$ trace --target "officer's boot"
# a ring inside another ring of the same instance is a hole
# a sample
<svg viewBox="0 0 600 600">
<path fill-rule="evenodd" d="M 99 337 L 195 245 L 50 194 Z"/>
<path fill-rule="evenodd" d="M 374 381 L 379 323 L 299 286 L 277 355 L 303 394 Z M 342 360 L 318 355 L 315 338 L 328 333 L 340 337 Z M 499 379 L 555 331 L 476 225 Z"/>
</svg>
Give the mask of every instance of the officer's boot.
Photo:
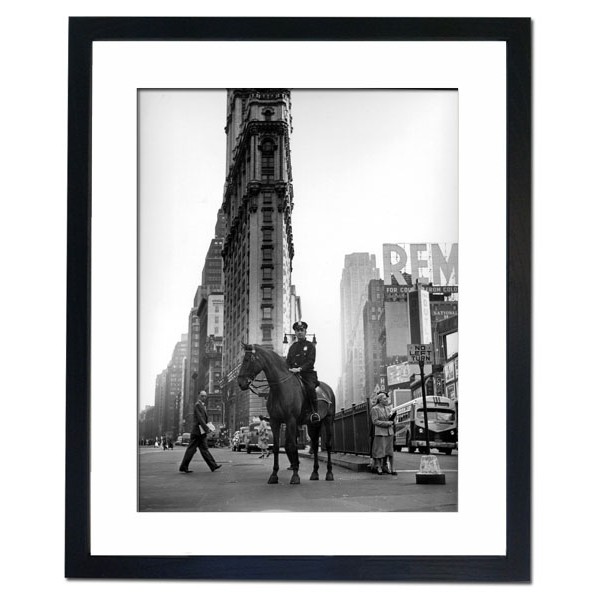
<svg viewBox="0 0 600 600">
<path fill-rule="evenodd" d="M 316 423 L 320 421 L 320 417 L 318 413 L 317 401 L 317 397 L 316 390 L 309 390 L 309 399 L 311 407 L 311 411 L 310 420 L 311 423 Z"/>
</svg>

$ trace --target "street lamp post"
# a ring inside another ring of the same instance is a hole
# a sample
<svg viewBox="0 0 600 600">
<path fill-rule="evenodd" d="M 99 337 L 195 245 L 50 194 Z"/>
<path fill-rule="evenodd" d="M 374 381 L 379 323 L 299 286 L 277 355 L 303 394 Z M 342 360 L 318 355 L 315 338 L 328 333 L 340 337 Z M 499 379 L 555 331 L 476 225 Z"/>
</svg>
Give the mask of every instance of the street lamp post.
<svg viewBox="0 0 600 600">
<path fill-rule="evenodd" d="M 432 344 L 408 344 L 408 354 L 409 362 L 418 363 L 420 371 L 421 383 L 421 390 L 423 402 L 423 408 L 425 431 L 425 435 L 426 449 L 425 454 L 429 455 L 431 452 L 429 436 L 428 417 L 426 390 L 425 382 L 424 365 L 426 364 L 431 364 Z"/>
<path fill-rule="evenodd" d="M 288 336 L 290 336 L 293 344 L 297 337 L 296 333 L 284 333 L 284 337 L 283 342 L 284 350 L 286 350 L 289 342 L 288 340 Z M 314 334 L 306 333 L 306 337 L 308 338 L 308 336 L 312 335 L 312 343 L 316 345 L 317 343 L 316 335 Z"/>
</svg>

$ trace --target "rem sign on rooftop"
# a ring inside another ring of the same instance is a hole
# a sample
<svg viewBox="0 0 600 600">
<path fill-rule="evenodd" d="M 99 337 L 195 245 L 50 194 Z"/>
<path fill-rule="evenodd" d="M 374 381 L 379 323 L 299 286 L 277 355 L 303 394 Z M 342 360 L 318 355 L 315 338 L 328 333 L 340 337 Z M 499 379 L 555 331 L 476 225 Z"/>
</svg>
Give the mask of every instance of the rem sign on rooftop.
<svg viewBox="0 0 600 600">
<path fill-rule="evenodd" d="M 458 243 L 401 243 L 397 244 L 383 244 L 384 284 L 392 284 L 391 278 L 393 274 L 400 286 L 405 283 L 402 273 L 407 273 L 411 275 L 414 283 L 416 278 L 426 278 L 431 284 L 445 286 L 458 285 Z"/>
</svg>

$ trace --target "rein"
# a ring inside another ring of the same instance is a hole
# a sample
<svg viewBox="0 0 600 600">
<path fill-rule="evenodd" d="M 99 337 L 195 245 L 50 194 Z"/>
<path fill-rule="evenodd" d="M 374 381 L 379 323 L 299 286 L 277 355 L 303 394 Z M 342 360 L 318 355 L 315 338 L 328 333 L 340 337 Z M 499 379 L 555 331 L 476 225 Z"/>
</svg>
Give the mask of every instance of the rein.
<svg viewBox="0 0 600 600">
<path fill-rule="evenodd" d="M 286 376 L 269 382 L 268 378 L 258 380 L 253 377 L 248 387 L 251 391 L 257 395 L 260 395 L 260 392 L 271 386 L 282 384 L 292 378 L 292 377 L 297 374 L 289 372 Z M 252 350 L 251 360 L 256 360 L 254 350 Z M 261 364 L 261 371 L 264 371 L 264 366 L 263 368 Z M 254 385 L 255 381 L 258 382 L 258 385 Z M 248 349 L 247 352 L 251 352 Z"/>
<path fill-rule="evenodd" d="M 294 376 L 294 373 L 291 373 L 282 379 L 278 379 L 269 383 L 267 379 L 253 380 L 249 385 L 249 389 L 258 396 L 259 392 L 273 385 L 281 384 L 289 379 Z M 259 382 L 263 384 L 257 387 L 253 384 L 254 380 Z"/>
</svg>

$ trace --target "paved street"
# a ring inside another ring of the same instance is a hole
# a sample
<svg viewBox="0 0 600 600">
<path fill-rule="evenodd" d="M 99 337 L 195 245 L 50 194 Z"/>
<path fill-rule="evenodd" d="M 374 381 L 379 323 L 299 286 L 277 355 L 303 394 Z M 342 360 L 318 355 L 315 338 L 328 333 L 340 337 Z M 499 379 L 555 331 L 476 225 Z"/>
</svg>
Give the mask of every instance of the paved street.
<svg viewBox="0 0 600 600">
<path fill-rule="evenodd" d="M 457 510 L 457 455 L 447 456 L 434 453 L 446 478 L 446 485 L 416 485 L 415 475 L 420 463 L 421 454 L 395 453 L 395 468 L 399 473 L 397 477 L 360 472 L 334 465 L 334 482 L 325 481 L 325 464 L 320 462 L 320 481 L 309 481 L 312 469 L 312 458 L 301 458 L 300 467 L 301 485 L 289 485 L 291 471 L 285 470 L 289 464 L 285 455 L 280 455 L 279 485 L 267 485 L 272 466 L 272 457 L 260 460 L 257 453 L 250 454 L 233 452 L 228 448 L 211 449 L 212 455 L 223 466 L 212 474 L 198 452 L 190 464 L 191 474 L 179 473 L 178 468 L 185 449 L 180 447 L 170 450 L 141 447 L 139 451 L 139 507 L 140 511 L 177 511 L 240 512 L 251 511 L 354 512 L 377 511 L 424 511 L 445 512 Z"/>
</svg>

